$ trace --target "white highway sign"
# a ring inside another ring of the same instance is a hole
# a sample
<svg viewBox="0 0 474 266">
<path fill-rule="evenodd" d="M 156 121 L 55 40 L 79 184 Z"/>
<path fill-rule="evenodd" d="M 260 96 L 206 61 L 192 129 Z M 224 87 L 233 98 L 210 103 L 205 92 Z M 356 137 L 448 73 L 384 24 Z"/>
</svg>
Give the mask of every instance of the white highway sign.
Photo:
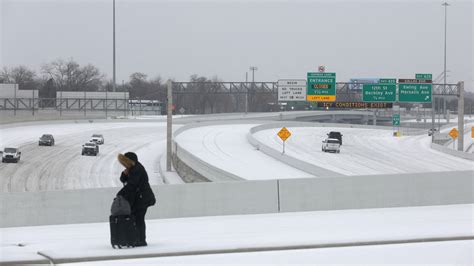
<svg viewBox="0 0 474 266">
<path fill-rule="evenodd" d="M 302 79 L 281 79 L 283 80 L 278 80 L 278 101 L 286 102 L 287 101 L 306 101 L 306 80 Z"/>
</svg>

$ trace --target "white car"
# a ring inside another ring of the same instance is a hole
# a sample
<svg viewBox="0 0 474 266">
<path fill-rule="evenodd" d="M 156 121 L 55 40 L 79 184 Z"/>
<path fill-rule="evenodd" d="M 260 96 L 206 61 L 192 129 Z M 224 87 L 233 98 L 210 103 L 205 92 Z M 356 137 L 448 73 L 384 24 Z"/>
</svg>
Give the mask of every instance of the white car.
<svg viewBox="0 0 474 266">
<path fill-rule="evenodd" d="M 340 151 L 340 142 L 338 139 L 332 138 L 328 138 L 322 141 L 322 151 L 325 152 L 331 151 L 337 153 L 341 152 Z"/>
<path fill-rule="evenodd" d="M 2 162 L 11 162 L 18 163 L 18 160 L 19 162 L 21 156 L 21 152 L 18 149 L 14 148 L 5 148 L 2 153 Z"/>
<path fill-rule="evenodd" d="M 89 141 L 96 143 L 100 145 L 100 144 L 104 144 L 104 139 L 103 135 L 99 134 L 93 134 L 91 140 Z"/>
</svg>

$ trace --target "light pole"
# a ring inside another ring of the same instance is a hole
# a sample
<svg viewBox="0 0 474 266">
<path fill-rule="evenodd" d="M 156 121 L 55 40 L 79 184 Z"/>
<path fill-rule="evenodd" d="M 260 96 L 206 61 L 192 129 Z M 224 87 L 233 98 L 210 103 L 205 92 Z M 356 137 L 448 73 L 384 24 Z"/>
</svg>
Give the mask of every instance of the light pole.
<svg viewBox="0 0 474 266">
<path fill-rule="evenodd" d="M 245 114 L 247 114 L 248 110 L 248 73 L 246 70 L 245 83 L 246 90 L 245 99 Z"/>
<path fill-rule="evenodd" d="M 252 72 L 252 91 L 254 88 L 254 74 L 257 69 L 258 71 L 258 68 L 254 66 L 252 66 L 249 68 Z M 247 92 L 246 96 L 247 94 L 246 99 L 247 97 L 246 103 L 247 101 L 246 108 L 246 114 L 248 110 L 248 90 L 247 88 Z"/>
<path fill-rule="evenodd" d="M 442 5 L 445 9 L 445 22 L 444 41 L 444 87 L 444 91 L 446 91 L 446 84 L 447 72 L 446 68 L 447 64 L 446 62 L 447 56 L 446 57 L 447 51 L 447 7 L 450 5 L 446 2 L 445 1 Z M 446 113 L 446 101 L 444 97 L 443 98 L 443 114 L 445 117 Z"/>
<path fill-rule="evenodd" d="M 113 92 L 116 92 L 116 61 L 115 36 L 115 0 L 113 0 L 113 85 Z"/>
</svg>

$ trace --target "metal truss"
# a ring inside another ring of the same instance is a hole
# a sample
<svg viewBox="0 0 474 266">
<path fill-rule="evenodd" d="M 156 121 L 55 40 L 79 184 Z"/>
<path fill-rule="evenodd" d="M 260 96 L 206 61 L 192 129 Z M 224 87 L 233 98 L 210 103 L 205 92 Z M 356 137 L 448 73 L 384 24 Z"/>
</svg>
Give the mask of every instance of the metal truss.
<svg viewBox="0 0 474 266">
<path fill-rule="evenodd" d="M 173 82 L 172 84 L 173 94 L 199 94 L 203 93 L 212 94 L 246 94 L 247 92 L 251 93 L 260 94 L 278 94 L 278 88 L 276 82 Z"/>
<path fill-rule="evenodd" d="M 99 99 L 69 98 L 65 99 L 51 98 L 0 98 L 0 110 L 27 110 L 54 109 L 66 111 L 70 110 L 75 111 L 81 111 L 85 110 L 96 111 L 102 111 L 106 110 L 113 111 L 124 111 L 129 108 L 128 99 Z"/>
<path fill-rule="evenodd" d="M 173 82 L 172 84 L 173 94 L 200 94 L 204 93 L 209 94 L 244 94 L 248 93 L 263 94 L 278 94 L 278 87 L 277 82 Z M 338 82 L 336 91 L 337 101 L 361 101 L 362 89 L 363 83 L 356 83 L 358 84 L 343 82 Z M 432 84 L 433 95 L 438 96 L 459 96 L 459 91 L 458 84 Z M 358 86 L 360 89 L 354 89 L 353 86 Z"/>
</svg>

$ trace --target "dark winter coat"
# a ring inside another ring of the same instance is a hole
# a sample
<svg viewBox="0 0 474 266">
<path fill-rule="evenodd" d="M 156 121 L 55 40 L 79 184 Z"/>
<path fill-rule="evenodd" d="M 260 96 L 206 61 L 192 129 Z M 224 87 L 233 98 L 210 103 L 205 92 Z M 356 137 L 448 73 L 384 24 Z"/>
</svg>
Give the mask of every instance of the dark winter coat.
<svg viewBox="0 0 474 266">
<path fill-rule="evenodd" d="M 124 187 L 116 194 L 122 196 L 129 201 L 132 208 L 132 212 L 137 209 L 142 209 L 154 205 L 156 202 L 155 196 L 150 186 L 148 176 L 146 171 L 142 164 L 138 162 L 133 162 L 133 166 L 128 168 L 128 176 L 122 172 L 120 178 L 120 182 L 124 183 Z"/>
</svg>

